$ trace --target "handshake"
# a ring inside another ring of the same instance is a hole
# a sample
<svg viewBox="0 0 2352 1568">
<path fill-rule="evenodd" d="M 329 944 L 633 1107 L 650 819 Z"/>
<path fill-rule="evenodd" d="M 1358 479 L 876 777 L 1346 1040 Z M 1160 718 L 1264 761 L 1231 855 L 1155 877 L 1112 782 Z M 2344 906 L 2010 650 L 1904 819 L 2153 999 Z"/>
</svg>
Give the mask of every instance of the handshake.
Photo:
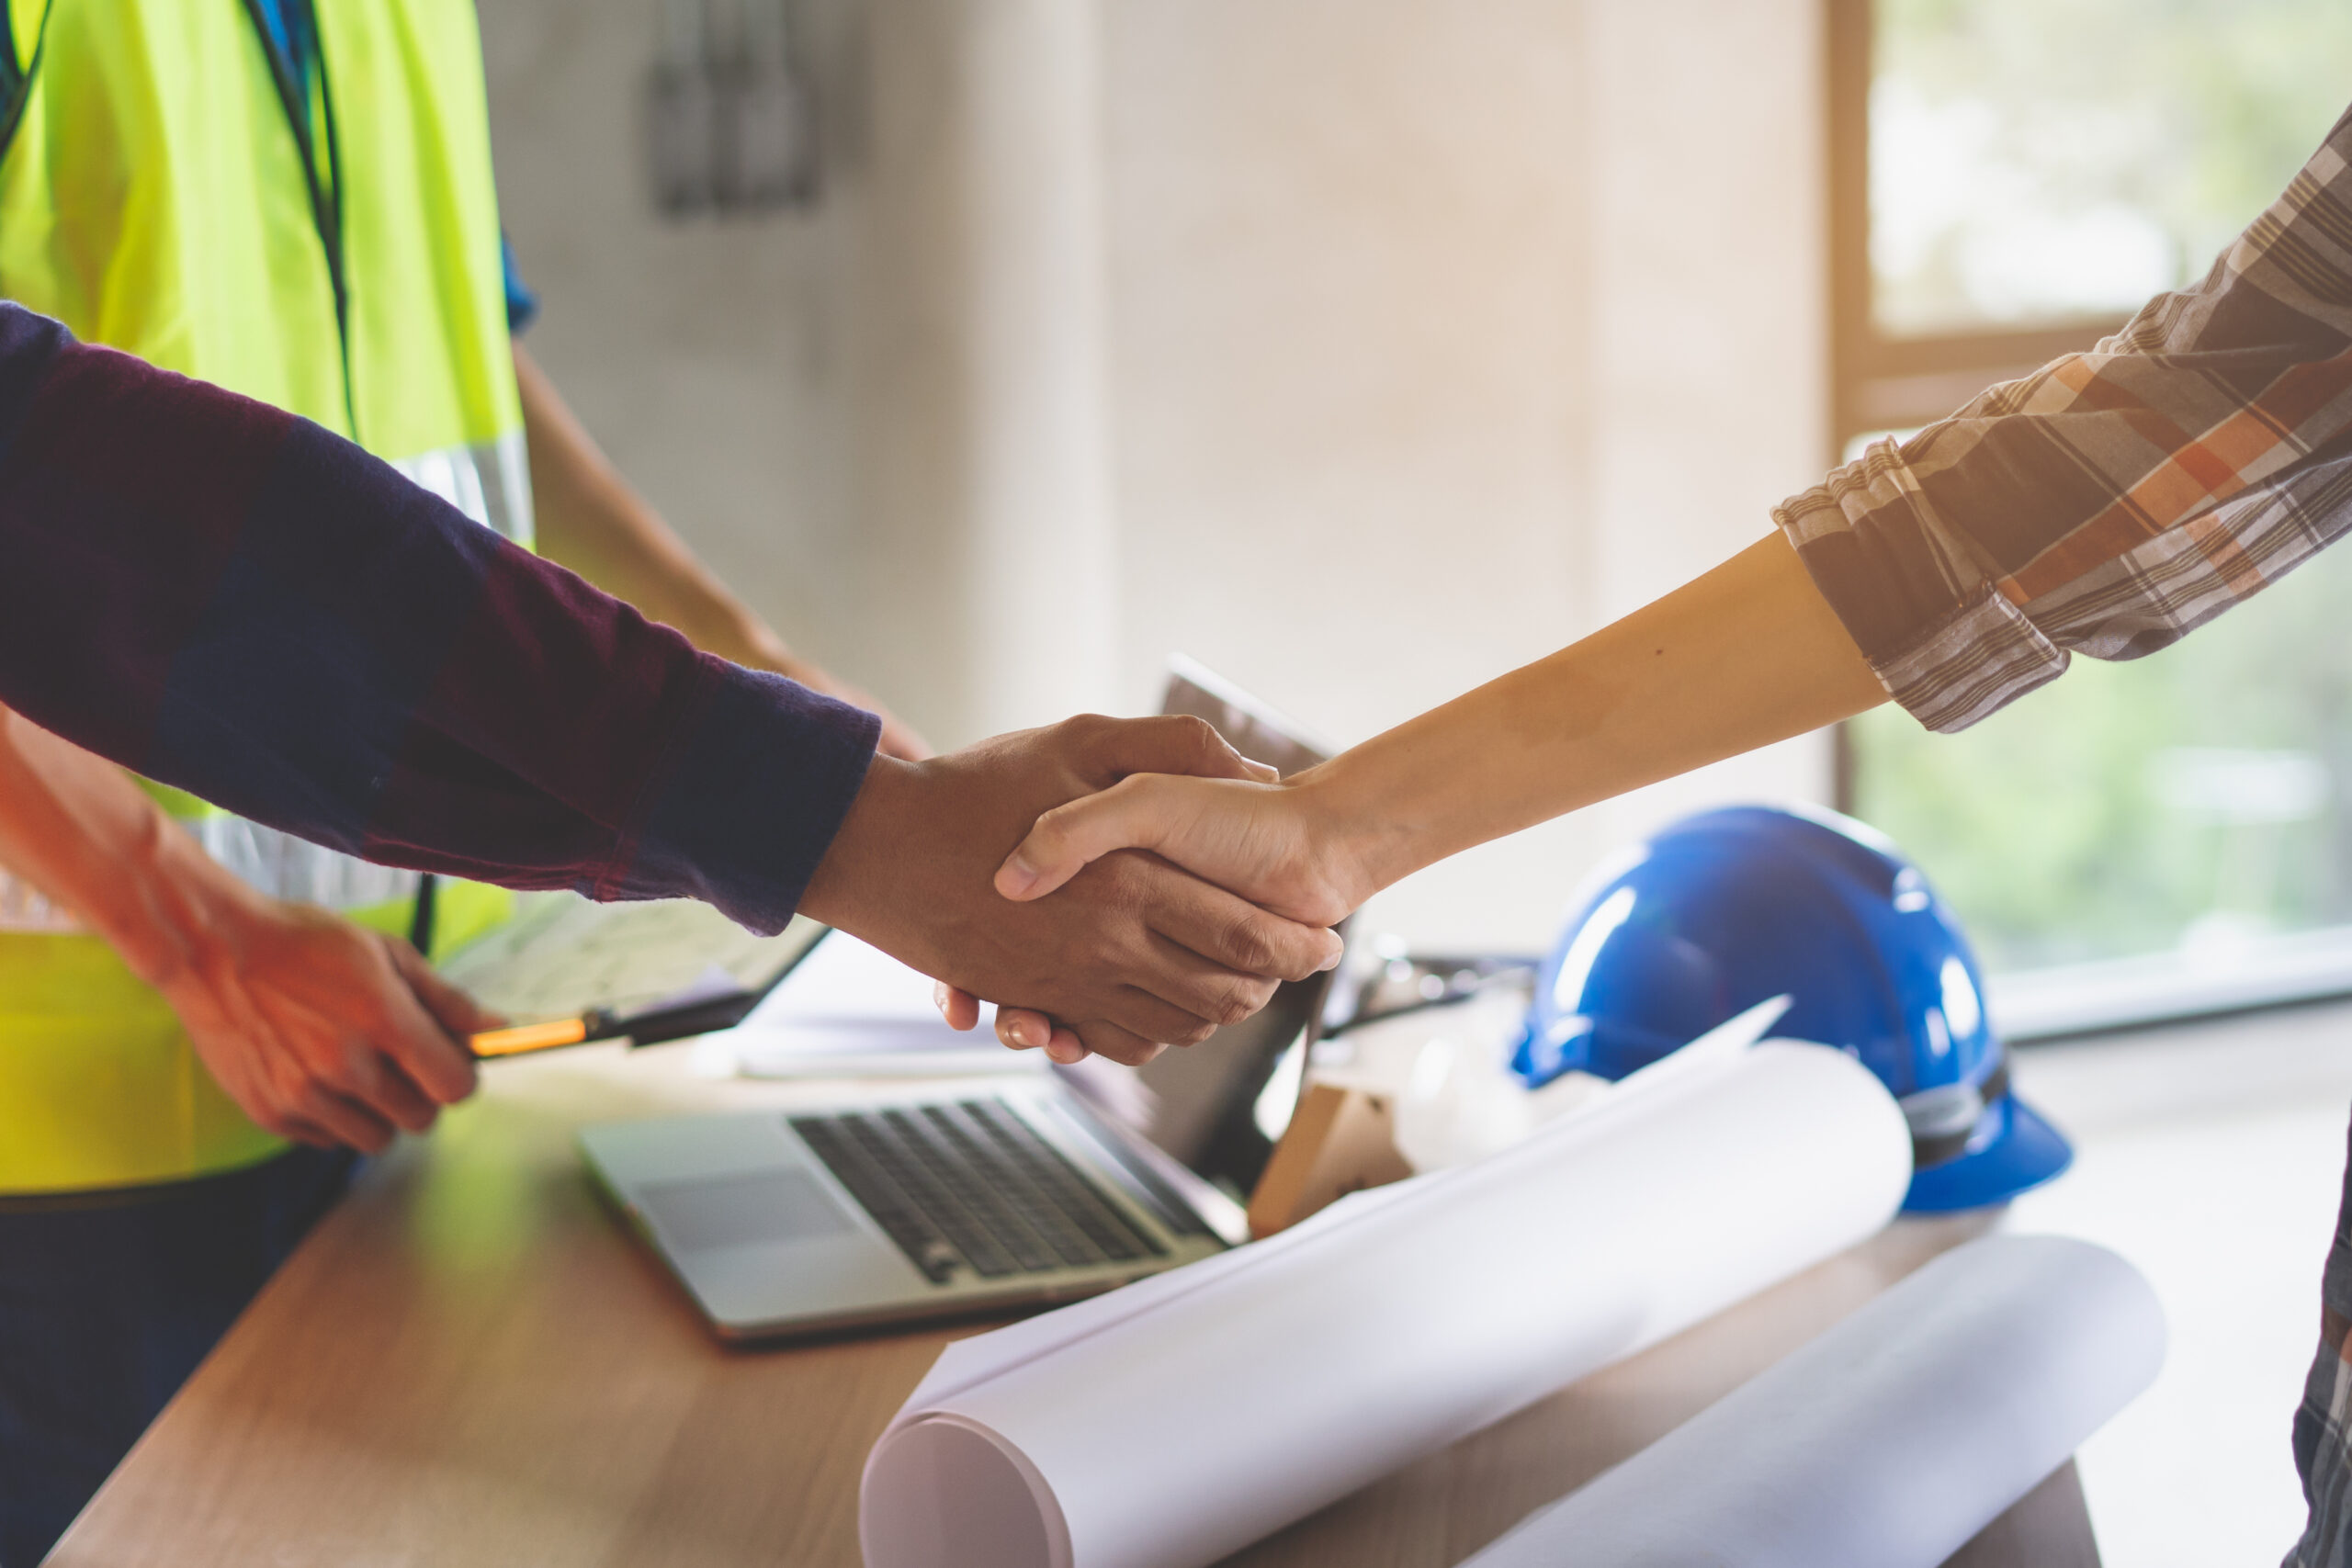
<svg viewBox="0 0 2352 1568">
<path fill-rule="evenodd" d="M 1264 1007 L 1279 981 L 1301 979 L 1338 964 L 1342 943 L 1331 930 L 1373 887 L 1316 812 L 1317 769 L 1282 784 L 1272 770 L 1243 759 L 1205 721 L 1183 716 L 1123 720 L 1089 716 L 991 739 L 954 754 L 913 762 L 878 754 L 800 907 L 939 980 L 941 1007 L 956 1028 L 973 1027 L 980 999 L 997 1002 L 1000 1040 L 1071 1063 L 1088 1053 L 1138 1066 L 1170 1044 L 1191 1044 Z"/>
</svg>

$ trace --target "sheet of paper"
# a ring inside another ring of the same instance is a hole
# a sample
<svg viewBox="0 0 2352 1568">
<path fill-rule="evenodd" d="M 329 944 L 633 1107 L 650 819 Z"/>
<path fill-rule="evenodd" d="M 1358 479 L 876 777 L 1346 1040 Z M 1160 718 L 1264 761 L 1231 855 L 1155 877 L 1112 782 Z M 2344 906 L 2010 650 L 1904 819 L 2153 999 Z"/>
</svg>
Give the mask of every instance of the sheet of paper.
<svg viewBox="0 0 2352 1568">
<path fill-rule="evenodd" d="M 971 1342 L 943 1361 L 868 1456 L 860 1519 L 868 1568 L 1201 1568 L 1362 1485 L 1870 1235 L 1892 1216 L 1910 1179 L 1910 1140 L 1899 1110 L 1873 1077 L 1844 1055 L 1811 1045 L 1767 1044 L 1593 1106 L 1490 1159 L 1429 1178 L 1234 1255 Z"/>
<path fill-rule="evenodd" d="M 928 1028 L 919 1025 L 817 1024 L 801 1026 L 740 1026 L 725 1037 L 738 1073 L 753 1077 L 964 1077 L 1001 1073 L 1040 1073 L 1046 1069 L 1040 1054 L 1009 1052 L 991 1033 L 957 1033 L 934 1023 Z"/>
<path fill-rule="evenodd" d="M 839 930 L 829 932 L 745 1020 L 747 1023 L 768 1028 L 820 1023 L 908 1024 L 933 1027 L 949 1035 L 934 1000 L 934 981 L 895 958 Z M 984 1007 L 982 1031 L 989 1029 L 994 1010 Z"/>
<path fill-rule="evenodd" d="M 2154 1381 L 2165 1355 L 2165 1320 L 2151 1287 L 2125 1260 L 2091 1244 L 2056 1237 L 1993 1235 L 1939 1258 L 1681 1427 L 1475 1555 L 1464 1568 L 1556 1568 L 1565 1562 L 1695 1564 L 1724 1568 L 1936 1568 L 2029 1492 Z"/>
<path fill-rule="evenodd" d="M 961 1032 L 948 1027 L 933 1002 L 933 980 L 854 937 L 835 930 L 827 934 L 739 1026 L 730 1041 L 741 1071 L 751 1077 L 961 1075 L 999 1070 L 1035 1070 L 1035 1063 L 998 1044 L 993 1031 L 994 1008 L 984 1005 L 978 1028 Z"/>
<path fill-rule="evenodd" d="M 441 968 L 485 1006 L 518 1022 L 578 1014 L 600 1007 L 625 1013 L 763 987 L 823 930 L 813 921 L 797 919 L 776 937 L 753 936 L 710 907 L 690 900 L 596 904 L 568 892 L 517 894 L 515 918 L 455 953 Z"/>
</svg>

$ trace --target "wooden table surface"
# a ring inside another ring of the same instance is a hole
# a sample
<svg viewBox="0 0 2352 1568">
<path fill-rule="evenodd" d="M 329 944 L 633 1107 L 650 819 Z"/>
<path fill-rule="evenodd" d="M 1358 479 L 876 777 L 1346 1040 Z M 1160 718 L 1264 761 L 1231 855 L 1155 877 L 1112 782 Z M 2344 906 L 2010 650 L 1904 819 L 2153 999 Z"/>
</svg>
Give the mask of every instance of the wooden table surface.
<svg viewBox="0 0 2352 1568">
<path fill-rule="evenodd" d="M 48 1561 L 56 1568 L 524 1568 L 527 1565 L 854 1568 L 857 1482 L 866 1450 L 956 1330 L 899 1333 L 765 1351 L 721 1348 L 653 1258 L 629 1239 L 594 1194 L 571 1142 L 583 1122 L 684 1111 L 807 1102 L 808 1088 L 695 1077 L 683 1047 L 634 1054 L 599 1047 L 492 1066 L 480 1097 L 373 1167 L 288 1263 L 101 1491 Z M 1900 1223 L 1871 1241 L 1328 1508 L 1230 1560 L 1255 1568 L 1444 1568 L 1668 1429 L 1985 1222 Z M 2097 1563 L 2070 1466 L 1955 1562 Z"/>
</svg>

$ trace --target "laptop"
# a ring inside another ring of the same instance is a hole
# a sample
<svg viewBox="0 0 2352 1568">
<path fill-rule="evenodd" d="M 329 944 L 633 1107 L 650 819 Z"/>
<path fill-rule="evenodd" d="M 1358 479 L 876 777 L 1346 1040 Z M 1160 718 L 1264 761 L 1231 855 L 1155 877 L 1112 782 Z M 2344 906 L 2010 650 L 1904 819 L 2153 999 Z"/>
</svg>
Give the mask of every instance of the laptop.
<svg viewBox="0 0 2352 1568">
<path fill-rule="evenodd" d="M 1260 1015 L 1135 1070 L 1099 1059 L 988 1080 L 864 1092 L 820 1109 L 670 1117 L 588 1126 L 579 1143 L 598 1185 L 684 1286 L 719 1337 L 730 1340 L 769 1339 L 998 1312 L 1076 1299 L 1210 1255 L 1246 1238 L 1243 1205 L 1294 1106 L 1330 976 L 1282 986 Z M 1290 774 L 1328 755 L 1285 719 L 1195 664 L 1176 660 L 1162 711 L 1206 717 L 1242 752 Z"/>
</svg>

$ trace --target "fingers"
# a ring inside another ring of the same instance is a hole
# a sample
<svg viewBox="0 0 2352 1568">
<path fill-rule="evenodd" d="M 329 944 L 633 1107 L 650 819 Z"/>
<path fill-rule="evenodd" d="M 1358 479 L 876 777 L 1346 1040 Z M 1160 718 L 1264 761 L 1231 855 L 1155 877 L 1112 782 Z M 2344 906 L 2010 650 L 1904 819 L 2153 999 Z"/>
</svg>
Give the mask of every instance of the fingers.
<svg viewBox="0 0 2352 1568">
<path fill-rule="evenodd" d="M 1053 1020 L 1045 1013 L 1026 1009 L 999 1006 L 995 1027 L 1000 1043 L 1013 1050 L 1026 1050 L 1050 1047 L 1057 1031 Z"/>
<path fill-rule="evenodd" d="M 472 1033 L 494 1025 L 494 1019 L 460 991 L 441 979 L 408 943 L 386 937 L 382 943 L 395 971 L 380 1006 L 374 1043 L 424 1094 L 441 1104 L 456 1103 L 471 1094 L 478 1081 L 475 1060 L 460 1042 Z"/>
<path fill-rule="evenodd" d="M 950 1027 L 960 1032 L 971 1030 L 978 1023 L 980 1003 L 976 996 L 944 982 L 934 982 L 933 1000 Z"/>
<path fill-rule="evenodd" d="M 1056 891 L 1092 862 L 1123 848 L 1160 849 L 1165 843 L 1170 801 L 1167 778 L 1142 773 L 1043 814 L 1000 867 L 993 879 L 997 891 L 1008 899 L 1027 902 Z"/>
<path fill-rule="evenodd" d="M 1332 930 L 1287 919 L 1170 868 L 1170 879 L 1147 909 L 1153 931 L 1208 962 L 1216 972 L 1298 981 L 1338 965 L 1344 952 L 1343 941 Z M 1168 999 L 1189 1006 L 1186 997 L 1172 996 Z"/>
<path fill-rule="evenodd" d="M 435 1021 L 452 1037 L 461 1041 L 475 1033 L 502 1027 L 508 1021 L 504 1017 L 483 1008 L 464 991 L 447 982 L 409 943 L 388 936 L 383 944 L 397 973 Z"/>
<path fill-rule="evenodd" d="M 1188 715 L 1163 715 L 1142 719 L 1075 721 L 1102 727 L 1090 738 L 1092 760 L 1107 784 L 1125 775 L 1147 773 L 1186 774 L 1203 777 L 1271 783 L 1280 778 L 1276 771 L 1244 758 L 1205 720 Z"/>
<path fill-rule="evenodd" d="M 1087 1040 L 1098 1021 L 1156 1043 L 1189 1046 L 1204 1042 L 1221 1023 L 1219 1014 L 1238 1012 L 1245 1018 L 1272 995 L 1272 983 L 1238 976 L 1237 987 L 1260 987 L 1265 993 L 1255 999 L 1255 1005 L 1209 1005 L 1208 995 L 1214 988 L 1220 998 L 1229 993 L 1201 983 L 1198 973 L 1180 967 L 1171 943 L 1150 977 L 1150 986 L 1130 984 L 1118 988 L 1100 1019 L 1077 1018 L 1062 1020 Z M 1155 987 L 1201 996 L 1207 1011 L 1166 998 Z"/>
<path fill-rule="evenodd" d="M 368 1105 L 353 1098 L 334 1091 L 315 1080 L 304 1085 L 293 1097 L 292 1104 L 280 1112 L 281 1125 L 271 1129 L 318 1146 L 345 1145 L 368 1154 L 378 1154 L 389 1147 L 396 1135 L 393 1124 Z"/>
<path fill-rule="evenodd" d="M 997 1032 L 1000 1043 L 1013 1050 L 1043 1049 L 1050 1059 L 1063 1066 L 1074 1065 L 1090 1053 L 1079 1032 L 1056 1022 L 1046 1014 L 1022 1009 L 1000 1008 L 997 1019 Z"/>
<path fill-rule="evenodd" d="M 1139 1020 L 1130 1011 L 1114 1016 L 1116 1022 L 1162 1042 L 1187 1045 L 1198 1043 L 1216 1028 L 1241 1022 L 1263 1008 L 1272 998 L 1278 983 L 1273 977 L 1240 972 L 1215 962 L 1153 929 L 1145 935 L 1151 959 L 1149 969 L 1136 986 L 1182 1018 L 1197 1021 L 1188 1030 L 1163 1014 Z"/>
<path fill-rule="evenodd" d="M 1142 1066 L 1159 1056 L 1166 1047 L 1163 1043 L 1137 1034 L 1108 1021 L 1095 1021 L 1076 1032 L 1080 1043 L 1074 1054 L 1054 1055 L 1054 1059 L 1069 1066 L 1089 1052 L 1131 1066 Z M 1071 1032 L 1057 1029 L 1057 1037 Z"/>
</svg>

